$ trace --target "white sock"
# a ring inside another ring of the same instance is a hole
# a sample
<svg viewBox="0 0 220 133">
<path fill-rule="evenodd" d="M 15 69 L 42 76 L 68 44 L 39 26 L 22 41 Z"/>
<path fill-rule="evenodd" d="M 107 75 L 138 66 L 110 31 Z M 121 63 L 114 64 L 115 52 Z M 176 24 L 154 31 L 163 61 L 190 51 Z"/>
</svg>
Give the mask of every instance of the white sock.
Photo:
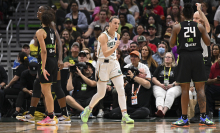
<svg viewBox="0 0 220 133">
<path fill-rule="evenodd" d="M 122 111 L 122 116 L 123 116 L 128 113 L 125 111 L 123 113 Z"/>
</svg>

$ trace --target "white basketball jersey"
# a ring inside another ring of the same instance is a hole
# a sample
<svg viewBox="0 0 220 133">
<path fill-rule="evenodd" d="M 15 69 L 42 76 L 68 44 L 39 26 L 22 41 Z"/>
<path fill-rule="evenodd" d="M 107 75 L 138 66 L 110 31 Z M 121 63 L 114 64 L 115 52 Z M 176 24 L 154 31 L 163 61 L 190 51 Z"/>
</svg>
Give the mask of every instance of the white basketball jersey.
<svg viewBox="0 0 220 133">
<path fill-rule="evenodd" d="M 100 59 L 117 59 L 116 54 L 116 49 L 113 53 L 113 54 L 107 57 L 105 57 L 102 51 L 100 42 L 98 40 L 97 53 L 97 58 Z M 107 32 L 107 31 L 102 32 L 105 34 L 106 34 L 107 38 L 108 38 L 107 47 L 108 49 L 106 50 L 108 50 L 114 47 L 117 40 L 118 40 L 117 36 L 117 32 L 115 32 L 115 34 L 114 38 L 111 38 Z"/>
</svg>

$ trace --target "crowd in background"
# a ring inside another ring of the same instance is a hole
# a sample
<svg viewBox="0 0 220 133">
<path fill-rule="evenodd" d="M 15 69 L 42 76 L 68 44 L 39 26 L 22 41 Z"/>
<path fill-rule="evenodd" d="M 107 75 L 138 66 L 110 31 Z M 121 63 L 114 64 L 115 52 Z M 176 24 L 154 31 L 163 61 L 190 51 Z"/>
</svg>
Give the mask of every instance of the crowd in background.
<svg viewBox="0 0 220 133">
<path fill-rule="evenodd" d="M 208 19 L 211 29 L 209 34 L 211 39 L 210 46 L 210 57 L 211 63 L 218 67 L 220 47 L 220 12 L 219 1 L 211 0 L 120 0 L 49 0 L 49 5 L 56 15 L 56 24 L 61 40 L 63 48 L 63 60 L 65 68 L 73 66 L 79 62 L 87 62 L 87 68 L 77 73 L 77 78 L 75 73 L 70 72 L 68 76 L 67 85 L 65 89 L 70 92 L 66 99 L 69 106 L 73 108 L 73 112 L 80 112 L 84 110 L 84 107 L 88 105 L 92 97 L 96 92 L 95 72 L 97 59 L 97 48 L 99 35 L 108 28 L 108 22 L 110 17 L 115 15 L 119 17 L 120 23 L 117 33 L 120 34 L 120 44 L 117 50 L 117 57 L 122 70 L 133 66 L 140 72 L 135 80 L 134 75 L 129 77 L 134 80 L 134 83 L 125 80 L 125 90 L 127 97 L 128 112 L 132 118 L 145 118 L 156 113 L 157 116 L 163 117 L 167 111 L 171 109 L 175 99 L 181 95 L 181 87 L 175 83 L 175 78 L 174 71 L 178 60 L 177 47 L 170 48 L 169 44 L 169 40 L 172 31 L 172 27 L 175 22 L 182 22 L 184 19 L 181 14 L 185 3 L 190 1 L 196 13 L 197 9 L 195 3 L 201 3 L 202 7 L 202 11 Z M 14 94 L 18 95 L 21 91 L 31 95 L 33 88 L 23 89 L 30 85 L 19 84 L 22 80 L 22 72 L 28 69 L 33 72 L 33 64 L 30 66 L 25 65 L 25 61 L 33 62 L 37 62 L 38 44 L 35 34 L 29 45 L 23 45 L 22 50 L 14 64 L 13 68 L 17 68 L 14 78 L 8 84 L 4 72 L 0 76 L 0 83 L 1 89 L 0 98 L 3 99 L 6 94 Z M 99 103 L 96 107 L 97 108 L 93 113 L 100 117 L 103 117 L 105 109 L 112 110 L 104 116 L 107 118 L 121 118 L 117 103 L 117 93 L 111 81 L 108 81 L 108 87 L 104 88 L 108 92 L 104 98 Z M 137 88 L 135 92 L 139 101 L 137 105 L 132 105 L 130 96 L 133 94 L 132 84 Z M 20 112 L 21 101 L 16 103 L 16 111 Z M 164 79 L 168 76 L 169 84 L 164 83 Z M 207 93 L 211 99 L 212 91 Z M 215 84 L 214 88 L 218 88 L 220 84 Z M 0 101 L 0 110 L 4 103 Z M 211 79 L 217 78 L 212 73 Z M 12 91 L 5 91 L 10 87 Z M 2 10 L 0 8 L 0 17 Z M 4 85 L 6 89 L 3 89 Z"/>
</svg>

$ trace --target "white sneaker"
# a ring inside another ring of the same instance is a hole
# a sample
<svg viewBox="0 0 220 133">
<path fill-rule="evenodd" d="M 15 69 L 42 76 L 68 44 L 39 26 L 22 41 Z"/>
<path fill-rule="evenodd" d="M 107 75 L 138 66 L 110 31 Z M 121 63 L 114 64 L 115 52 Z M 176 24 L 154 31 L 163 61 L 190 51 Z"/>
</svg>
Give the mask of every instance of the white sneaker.
<svg viewBox="0 0 220 133">
<path fill-rule="evenodd" d="M 71 121 L 70 117 L 68 117 L 64 115 L 62 117 L 61 115 L 58 119 L 60 124 L 67 124 L 71 123 Z"/>
<path fill-rule="evenodd" d="M 97 117 L 98 118 L 103 118 L 104 112 L 102 109 L 100 109 L 98 114 Z"/>
</svg>

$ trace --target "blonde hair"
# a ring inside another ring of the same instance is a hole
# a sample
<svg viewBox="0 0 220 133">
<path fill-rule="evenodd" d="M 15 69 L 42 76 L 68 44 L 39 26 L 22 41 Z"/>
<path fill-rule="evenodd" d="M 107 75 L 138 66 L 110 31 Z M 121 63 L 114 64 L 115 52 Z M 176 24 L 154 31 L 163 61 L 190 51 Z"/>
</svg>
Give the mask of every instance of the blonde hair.
<svg viewBox="0 0 220 133">
<path fill-rule="evenodd" d="M 176 66 L 175 60 L 174 56 L 172 52 L 166 52 L 165 57 L 164 55 L 162 66 L 165 66 L 165 58 L 167 54 L 170 54 L 172 57 L 172 61 L 171 66 L 174 67 Z"/>
</svg>

